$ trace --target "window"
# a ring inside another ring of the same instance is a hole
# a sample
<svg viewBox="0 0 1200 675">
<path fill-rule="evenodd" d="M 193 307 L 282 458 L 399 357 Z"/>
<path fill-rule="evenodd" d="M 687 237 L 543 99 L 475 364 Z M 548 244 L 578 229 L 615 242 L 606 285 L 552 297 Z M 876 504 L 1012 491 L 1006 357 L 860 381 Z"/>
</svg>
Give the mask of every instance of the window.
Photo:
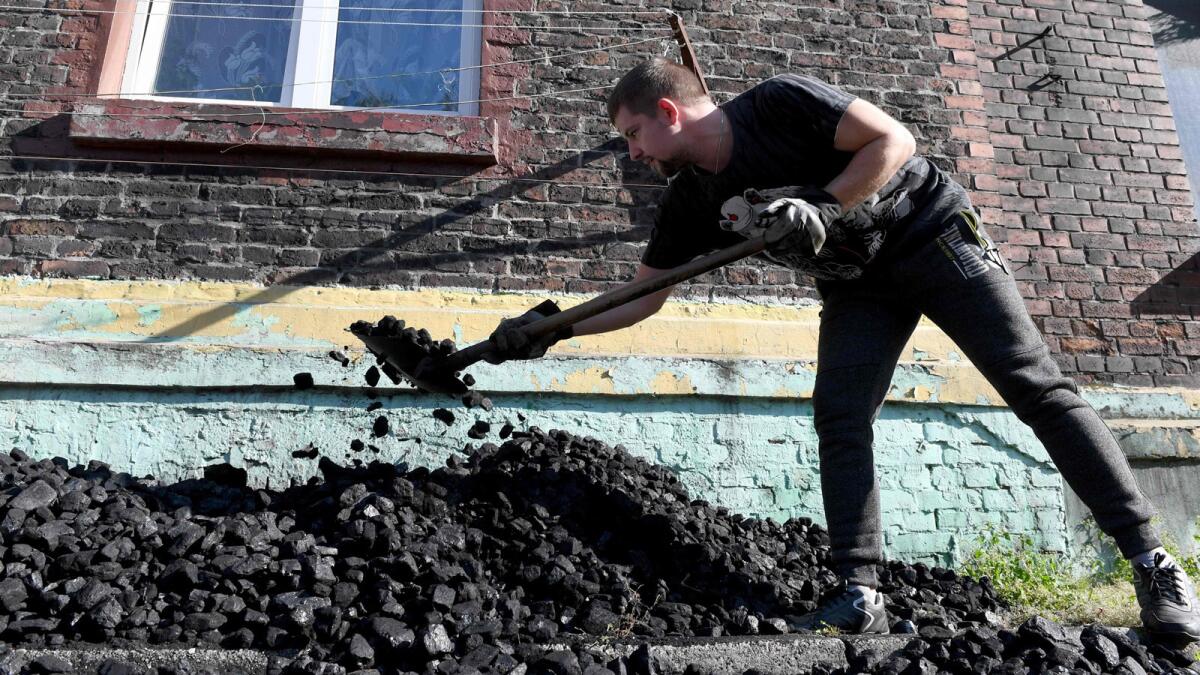
<svg viewBox="0 0 1200 675">
<path fill-rule="evenodd" d="M 122 97 L 170 101 L 196 101 L 323 109 L 366 107 L 429 114 L 478 115 L 481 0 L 138 0 L 121 87 Z"/>
</svg>

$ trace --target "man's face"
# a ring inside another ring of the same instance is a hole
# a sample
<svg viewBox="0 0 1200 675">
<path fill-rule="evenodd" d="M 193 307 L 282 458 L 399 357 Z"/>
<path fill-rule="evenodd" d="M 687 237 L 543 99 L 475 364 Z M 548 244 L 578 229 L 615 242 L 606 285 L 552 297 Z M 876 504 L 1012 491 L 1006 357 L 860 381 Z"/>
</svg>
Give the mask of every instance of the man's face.
<svg viewBox="0 0 1200 675">
<path fill-rule="evenodd" d="M 669 112 L 659 109 L 654 116 L 629 111 L 626 107 L 621 107 L 613 120 L 618 132 L 627 140 L 630 159 L 645 163 L 658 173 L 666 177 L 673 176 L 688 163 L 677 143 L 679 127 L 679 123 L 672 124 Z"/>
</svg>

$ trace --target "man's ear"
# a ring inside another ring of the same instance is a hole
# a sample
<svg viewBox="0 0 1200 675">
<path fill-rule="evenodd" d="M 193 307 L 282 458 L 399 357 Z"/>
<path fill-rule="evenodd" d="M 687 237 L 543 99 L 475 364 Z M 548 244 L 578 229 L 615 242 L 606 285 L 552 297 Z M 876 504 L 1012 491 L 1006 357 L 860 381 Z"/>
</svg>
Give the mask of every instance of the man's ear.
<svg viewBox="0 0 1200 675">
<path fill-rule="evenodd" d="M 672 100 L 668 98 L 660 98 L 657 103 L 657 110 L 658 114 L 664 116 L 664 121 L 669 125 L 675 125 L 680 120 L 680 110 L 677 104 Z"/>
</svg>

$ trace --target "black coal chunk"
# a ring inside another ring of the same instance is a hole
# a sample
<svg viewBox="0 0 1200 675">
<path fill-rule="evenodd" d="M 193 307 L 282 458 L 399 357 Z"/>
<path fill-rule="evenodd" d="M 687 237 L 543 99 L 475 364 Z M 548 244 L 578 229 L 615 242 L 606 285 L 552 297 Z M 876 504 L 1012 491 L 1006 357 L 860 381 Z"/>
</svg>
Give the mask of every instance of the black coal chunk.
<svg viewBox="0 0 1200 675">
<path fill-rule="evenodd" d="M 493 407 L 492 401 L 477 391 L 471 390 L 461 398 L 463 403 L 467 408 L 481 407 L 486 411 L 491 411 Z"/>
<path fill-rule="evenodd" d="M 307 372 L 293 374 L 293 380 L 295 388 L 299 390 L 306 390 L 312 388 L 314 385 L 314 380 L 312 374 Z"/>
<path fill-rule="evenodd" d="M 474 423 L 472 427 L 468 430 L 467 434 L 470 438 L 478 440 L 484 438 L 490 430 L 490 424 L 482 419 Z"/>
<path fill-rule="evenodd" d="M 377 385 L 380 379 L 380 370 L 375 366 L 370 366 L 363 377 L 369 386 L 374 387 Z"/>
<path fill-rule="evenodd" d="M 304 448 L 291 452 L 293 458 L 314 459 L 319 455 L 319 449 L 311 443 Z"/>
<path fill-rule="evenodd" d="M 454 414 L 450 411 L 444 408 L 437 408 L 432 412 L 432 416 L 447 426 L 452 425 L 455 420 Z"/>
<path fill-rule="evenodd" d="M 390 427 L 387 417 L 380 415 L 374 421 L 372 427 L 372 432 L 376 438 L 386 436 Z"/>
</svg>

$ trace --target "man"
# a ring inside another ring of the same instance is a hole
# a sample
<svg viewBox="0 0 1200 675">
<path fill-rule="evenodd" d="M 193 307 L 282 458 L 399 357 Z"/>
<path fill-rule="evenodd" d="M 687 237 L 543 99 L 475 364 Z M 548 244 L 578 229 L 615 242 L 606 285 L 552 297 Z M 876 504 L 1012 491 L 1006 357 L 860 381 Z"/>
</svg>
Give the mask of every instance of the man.
<svg viewBox="0 0 1200 675">
<path fill-rule="evenodd" d="M 903 347 L 923 314 L 949 335 L 1041 441 L 1061 473 L 1134 566 L 1136 591 L 1147 630 L 1161 634 L 1200 640 L 1200 611 L 1190 579 L 1166 552 L 1149 520 L 1153 514 L 1111 432 L 1058 368 L 1028 314 L 1008 267 L 983 229 L 964 189 L 915 152 L 914 138 L 902 125 L 873 105 L 812 78 L 784 75 L 767 80 L 719 108 L 706 96 L 690 70 L 660 58 L 634 67 L 614 88 L 608 102 L 609 118 L 628 143 L 630 156 L 672 179 L 661 199 L 655 226 L 634 280 L 646 278 L 748 236 L 767 235 L 769 259 L 815 277 L 823 303 L 813 401 L 824 503 L 835 568 L 847 586 L 804 620 L 811 629 L 827 624 L 847 632 L 888 632 L 883 595 L 877 593 L 876 565 L 882 560 L 878 482 L 873 467 L 872 429 Z M 576 324 L 573 335 L 599 333 L 629 326 L 658 312 L 670 289 Z M 503 322 L 493 336 L 500 348 L 496 360 L 539 357 L 560 335 L 531 344 L 517 328 L 541 316 L 537 311 Z"/>
</svg>

